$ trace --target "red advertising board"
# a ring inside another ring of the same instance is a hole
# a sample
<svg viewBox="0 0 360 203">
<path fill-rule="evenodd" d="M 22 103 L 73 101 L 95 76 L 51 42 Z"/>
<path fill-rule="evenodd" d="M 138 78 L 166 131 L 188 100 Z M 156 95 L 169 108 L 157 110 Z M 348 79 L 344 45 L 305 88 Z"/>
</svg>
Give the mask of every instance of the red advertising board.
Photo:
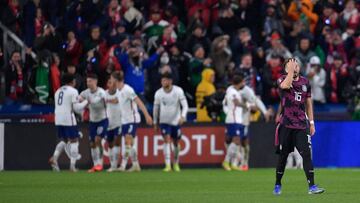
<svg viewBox="0 0 360 203">
<path fill-rule="evenodd" d="M 224 147 L 224 127 L 220 126 L 206 126 L 208 127 L 200 126 L 199 127 L 193 126 L 191 127 L 183 127 L 182 130 L 183 135 L 180 144 L 181 148 L 180 155 L 180 163 L 185 164 L 217 164 L 222 162 L 225 154 Z M 138 128 L 135 143 L 137 147 L 139 160 L 141 165 L 158 165 L 164 163 L 163 148 L 163 137 L 159 133 L 155 133 L 152 128 Z M 106 158 L 104 163 L 108 163 L 108 159 Z M 107 155 L 107 151 L 105 151 L 103 155 Z M 121 149 L 126 149 L 123 145 Z"/>
</svg>

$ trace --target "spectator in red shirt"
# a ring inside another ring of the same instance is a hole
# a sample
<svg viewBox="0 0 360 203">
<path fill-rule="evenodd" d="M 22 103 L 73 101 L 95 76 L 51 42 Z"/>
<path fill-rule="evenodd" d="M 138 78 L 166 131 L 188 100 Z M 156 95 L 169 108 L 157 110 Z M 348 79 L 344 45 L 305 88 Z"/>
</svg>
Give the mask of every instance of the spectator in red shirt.
<svg viewBox="0 0 360 203">
<path fill-rule="evenodd" d="M 348 69 L 347 65 L 344 61 L 343 57 L 339 54 L 335 53 L 333 57 L 333 63 L 330 64 L 330 67 L 327 71 L 327 83 L 326 87 L 327 101 L 329 101 L 332 103 L 341 103 L 345 102 L 345 99 L 343 93 L 346 85 L 349 79 L 348 76 Z"/>
<path fill-rule="evenodd" d="M 73 31 L 69 31 L 67 34 L 67 40 L 65 44 L 63 45 L 66 50 L 65 57 L 65 63 L 67 64 L 71 64 L 78 65 L 79 63 L 80 58 L 82 54 L 82 46 L 78 40 L 77 39 L 74 32 Z"/>
</svg>

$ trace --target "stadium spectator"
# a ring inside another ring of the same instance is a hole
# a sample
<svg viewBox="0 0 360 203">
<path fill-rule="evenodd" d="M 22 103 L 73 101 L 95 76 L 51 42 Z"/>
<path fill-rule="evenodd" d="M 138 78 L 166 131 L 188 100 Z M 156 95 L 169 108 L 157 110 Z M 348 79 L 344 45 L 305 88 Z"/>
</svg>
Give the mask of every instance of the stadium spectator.
<svg viewBox="0 0 360 203">
<path fill-rule="evenodd" d="M 202 79 L 196 89 L 196 107 L 197 109 L 196 114 L 196 118 L 197 122 L 211 122 L 212 120 L 209 116 L 209 115 L 206 108 L 203 104 L 204 100 L 204 97 L 209 96 L 215 93 L 215 88 L 214 84 L 215 78 L 215 74 L 214 70 L 207 68 L 203 70 L 202 75 Z"/>
<path fill-rule="evenodd" d="M 341 55 L 337 54 L 336 53 L 333 57 L 333 63 L 332 63 L 327 71 L 327 100 L 331 102 L 332 103 L 340 103 L 345 102 L 344 94 L 344 90 L 346 85 L 348 81 L 348 75 L 349 73 L 347 65 L 344 61 L 344 59 Z"/>
<path fill-rule="evenodd" d="M 24 29 L 24 40 L 26 45 L 30 47 L 34 46 L 33 45 L 33 42 L 36 36 L 37 29 L 41 32 L 43 25 L 42 26 L 44 19 L 39 15 L 41 11 L 40 7 L 39 9 L 40 1 L 41 0 L 31 0 L 26 2 L 23 9 L 24 15 L 23 13 Z M 39 28 L 40 25 L 40 30 Z"/>
<path fill-rule="evenodd" d="M 241 63 L 237 68 L 236 67 L 234 72 L 236 73 L 240 73 L 244 76 L 245 84 L 254 90 L 254 92 L 257 92 L 258 94 L 257 87 L 257 75 L 258 71 L 256 69 L 253 65 L 253 58 L 251 54 L 252 53 L 244 53 L 241 58 Z"/>
<path fill-rule="evenodd" d="M 11 55 L 10 60 L 8 64 L 5 68 L 5 82 L 6 86 L 5 89 L 6 97 L 11 100 L 16 101 L 21 101 L 23 96 L 25 84 L 24 83 L 26 76 L 25 77 L 26 70 L 24 69 L 24 65 L 22 61 L 21 60 L 21 55 L 19 51 L 14 51 Z"/>
<path fill-rule="evenodd" d="M 106 53 L 108 48 L 106 42 L 101 36 L 101 31 L 100 26 L 96 25 L 93 25 L 90 29 L 90 38 L 84 41 L 84 52 L 87 53 L 90 51 L 96 51 L 100 56 L 104 56 Z"/>
<path fill-rule="evenodd" d="M 319 16 L 313 11 L 314 5 L 315 0 L 294 0 L 296 1 L 292 1 L 288 10 L 288 15 L 293 21 L 297 21 L 299 20 L 303 21 L 307 28 L 307 30 L 309 30 L 313 33 L 315 32 L 315 28 L 319 19 Z"/>
<path fill-rule="evenodd" d="M 186 39 L 184 49 L 185 47 L 185 51 L 192 53 L 195 46 L 196 45 L 200 44 L 204 49 L 206 54 L 205 55 L 210 52 L 210 46 L 211 42 L 209 38 L 207 37 L 206 36 L 205 30 L 202 25 L 198 25 L 194 27 L 190 36 Z"/>
<path fill-rule="evenodd" d="M 239 28 L 238 34 L 239 35 L 235 36 L 231 44 L 232 54 L 232 59 L 236 66 L 240 65 L 241 57 L 244 53 L 251 53 L 252 55 L 256 55 L 256 51 L 257 47 L 256 43 L 252 40 L 252 37 L 249 29 L 247 28 L 241 28 L 240 30 Z"/>
<path fill-rule="evenodd" d="M 317 56 L 312 56 L 309 61 L 309 63 L 306 68 L 306 76 L 308 77 L 311 87 L 312 93 L 312 97 L 315 104 L 324 104 L 326 101 L 324 89 L 326 81 L 326 73 L 324 69 L 321 66 L 320 58 Z"/>
<path fill-rule="evenodd" d="M 78 40 L 75 35 L 76 34 L 72 31 L 69 31 L 67 34 L 67 40 L 63 45 L 64 50 L 65 48 L 65 56 L 64 61 L 65 59 L 65 64 L 71 64 L 78 65 L 80 61 L 80 58 L 82 54 L 82 45 Z"/>
<path fill-rule="evenodd" d="M 263 36 L 270 36 L 274 31 L 278 31 L 283 37 L 285 33 L 283 25 L 280 17 L 276 12 L 276 7 L 277 6 L 269 4 L 266 10 L 266 14 L 263 26 Z"/>
<path fill-rule="evenodd" d="M 277 31 L 276 31 L 272 33 L 270 40 L 270 49 L 269 47 L 266 51 L 266 61 L 268 61 L 272 55 L 278 55 L 282 57 L 283 59 L 288 58 L 290 58 L 292 55 L 289 50 L 285 46 L 282 41 L 281 36 Z"/>
<path fill-rule="evenodd" d="M 50 78 L 52 90 L 51 88 L 50 93 L 50 97 L 52 98 L 54 95 L 57 89 L 61 87 L 61 83 L 60 68 L 61 59 L 60 58 L 57 54 L 53 54 L 53 58 L 52 63 L 50 67 Z"/>
<path fill-rule="evenodd" d="M 279 95 L 277 89 L 277 81 L 280 76 L 281 76 L 283 69 L 281 65 L 282 61 L 282 57 L 278 55 L 274 54 L 272 55 L 271 55 L 269 60 L 263 71 L 262 80 L 263 88 L 263 92 L 262 99 L 263 97 L 265 103 L 275 103 L 279 100 Z"/>
<path fill-rule="evenodd" d="M 233 36 L 238 28 L 240 27 L 240 21 L 237 16 L 235 16 L 233 9 L 230 7 L 228 7 L 221 10 L 220 9 L 219 17 L 217 21 L 218 26 L 220 27 L 224 34 L 226 34 L 230 36 Z"/>
<path fill-rule="evenodd" d="M 212 61 L 212 65 L 215 71 L 217 81 L 222 81 L 225 79 L 226 73 L 227 72 L 226 68 L 230 62 L 232 54 L 231 50 L 229 46 L 229 41 L 230 37 L 227 35 L 223 35 L 214 39 L 211 45 L 210 57 Z"/>
<path fill-rule="evenodd" d="M 160 9 L 153 9 L 151 12 L 150 16 L 150 20 L 143 26 L 143 29 L 145 34 L 148 39 L 155 36 L 161 36 L 163 32 L 164 27 L 170 24 L 165 20 L 163 20 L 161 14 L 162 16 Z"/>
<path fill-rule="evenodd" d="M 60 35 L 50 23 L 45 23 L 42 29 L 42 33 L 41 35 L 36 37 L 34 43 L 34 50 L 38 52 L 45 50 L 47 50 L 53 52 L 59 53 L 59 52 L 61 48 L 61 42 L 62 40 Z"/>
<path fill-rule="evenodd" d="M 309 38 L 307 37 L 301 37 L 298 44 L 298 49 L 293 53 L 294 57 L 297 57 L 300 61 L 303 67 L 306 67 L 309 62 L 310 58 L 316 55 L 311 49 L 311 42 Z M 305 72 L 305 68 L 302 68 L 303 72 Z"/>
<path fill-rule="evenodd" d="M 18 0 L 8 0 L 8 3 L 4 5 L 2 6 L 4 6 L 1 11 L 0 16 L 1 22 L 6 26 L 13 32 L 18 35 L 20 35 L 22 31 L 21 23 L 22 19 L 22 12 L 20 4 Z"/>
</svg>

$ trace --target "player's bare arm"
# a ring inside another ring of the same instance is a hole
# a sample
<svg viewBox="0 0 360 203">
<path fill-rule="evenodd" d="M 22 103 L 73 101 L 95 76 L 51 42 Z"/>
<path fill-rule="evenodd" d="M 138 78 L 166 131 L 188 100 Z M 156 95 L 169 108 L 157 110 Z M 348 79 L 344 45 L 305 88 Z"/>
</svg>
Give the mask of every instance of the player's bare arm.
<svg viewBox="0 0 360 203">
<path fill-rule="evenodd" d="M 314 117 L 313 114 L 313 105 L 311 97 L 310 97 L 306 99 L 306 113 L 309 119 L 310 125 L 310 134 L 312 137 L 315 133 Z"/>
<path fill-rule="evenodd" d="M 150 127 L 153 123 L 153 121 L 144 104 L 139 97 L 136 97 L 134 100 L 136 104 L 137 104 L 140 109 L 144 114 L 146 121 L 146 122 Z"/>
</svg>

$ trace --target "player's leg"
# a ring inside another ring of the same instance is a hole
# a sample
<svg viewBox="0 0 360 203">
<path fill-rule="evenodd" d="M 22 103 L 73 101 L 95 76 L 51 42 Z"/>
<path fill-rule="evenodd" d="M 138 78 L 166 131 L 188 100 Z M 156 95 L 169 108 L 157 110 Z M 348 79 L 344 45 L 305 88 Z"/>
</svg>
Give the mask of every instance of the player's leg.
<svg viewBox="0 0 360 203">
<path fill-rule="evenodd" d="M 275 187 L 273 192 L 276 196 L 281 194 L 281 181 L 285 171 L 286 162 L 287 162 L 288 155 L 294 148 L 294 142 L 292 132 L 292 130 L 282 126 L 280 126 L 278 131 L 279 135 L 279 148 L 278 150 L 279 154 L 278 161 L 276 169 L 276 178 Z"/>
<path fill-rule="evenodd" d="M 118 167 L 118 171 L 125 171 L 131 151 L 131 135 L 129 139 L 129 131 L 131 127 L 131 124 L 123 124 L 121 128 L 122 136 L 124 137 L 125 143 L 124 141 L 125 148 L 122 155 L 122 159 L 119 169 Z"/>
<path fill-rule="evenodd" d="M 58 165 L 58 159 L 60 155 L 64 152 L 66 144 L 64 140 L 64 134 L 63 130 L 64 130 L 62 126 L 57 126 L 57 134 L 59 141 L 55 148 L 53 155 L 49 160 L 49 164 L 50 164 L 53 170 L 59 172 L 60 170 L 59 166 Z"/>
<path fill-rule="evenodd" d="M 119 159 L 121 142 L 121 137 L 122 139 L 121 132 L 121 127 L 119 127 L 118 130 L 117 134 L 114 139 L 114 145 L 112 149 L 113 157 L 114 158 L 113 163 L 114 164 L 115 168 L 117 168 Z"/>
<path fill-rule="evenodd" d="M 250 150 L 249 137 L 248 126 L 245 126 L 244 131 L 244 133 L 242 133 L 241 140 L 241 146 L 240 151 L 244 152 L 243 153 L 243 158 L 240 169 L 243 171 L 247 171 L 249 168 L 249 164 Z"/>
<path fill-rule="evenodd" d="M 108 130 L 106 138 L 106 140 L 108 144 L 108 149 L 110 165 L 109 169 L 106 171 L 111 172 L 112 172 L 116 169 L 115 162 L 114 164 L 116 153 L 115 154 L 113 150 L 114 148 L 114 139 L 116 132 L 117 134 L 118 129 L 116 127 L 115 129 L 109 130 Z"/>
<path fill-rule="evenodd" d="M 69 141 L 69 145 L 70 151 L 69 149 L 70 155 L 70 171 L 75 172 L 77 172 L 78 171 L 76 167 L 76 161 L 80 159 L 81 157 L 79 153 L 79 145 L 78 138 L 70 138 Z"/>
<path fill-rule="evenodd" d="M 307 180 L 309 187 L 309 194 L 319 194 L 324 192 L 325 190 L 316 186 L 314 180 L 314 169 L 312 159 L 311 138 L 311 136 L 305 131 L 307 130 L 297 130 L 296 133 L 296 147 L 303 159 L 303 167 Z"/>
<path fill-rule="evenodd" d="M 93 162 L 93 167 L 87 171 L 90 172 L 96 172 L 95 167 L 98 165 L 100 157 L 100 150 L 99 146 L 96 145 L 97 129 L 98 125 L 96 124 L 98 123 L 90 122 L 89 127 L 89 135 L 90 143 L 91 155 Z"/>
<path fill-rule="evenodd" d="M 175 172 L 180 172 L 179 158 L 180 148 L 180 142 L 179 144 L 182 135 L 181 130 L 179 126 L 171 126 L 171 136 L 174 146 L 174 161 L 173 168 Z"/>
<path fill-rule="evenodd" d="M 125 137 L 125 139 L 126 155 L 127 153 L 129 158 L 130 157 L 132 161 L 132 167 L 127 171 L 131 172 L 136 171 L 136 172 L 141 171 L 141 169 L 138 160 L 138 156 L 136 147 L 134 145 L 134 139 L 136 135 L 137 126 L 138 125 L 134 123 L 129 126 L 128 131 Z"/>
<path fill-rule="evenodd" d="M 171 165 L 171 130 L 169 125 L 165 124 L 160 124 L 160 131 L 163 137 L 164 142 L 163 146 L 164 160 L 165 166 L 163 170 L 165 172 L 169 172 L 172 170 Z"/>
<path fill-rule="evenodd" d="M 236 124 L 227 124 L 227 136 L 231 137 L 231 142 L 226 150 L 226 153 L 225 158 L 222 165 L 225 170 L 229 171 L 231 170 L 230 163 L 236 156 L 236 155 L 239 150 L 240 141 L 240 137 L 238 136 L 237 135 L 237 129 Z M 238 134 L 240 135 L 240 131 Z"/>
</svg>

